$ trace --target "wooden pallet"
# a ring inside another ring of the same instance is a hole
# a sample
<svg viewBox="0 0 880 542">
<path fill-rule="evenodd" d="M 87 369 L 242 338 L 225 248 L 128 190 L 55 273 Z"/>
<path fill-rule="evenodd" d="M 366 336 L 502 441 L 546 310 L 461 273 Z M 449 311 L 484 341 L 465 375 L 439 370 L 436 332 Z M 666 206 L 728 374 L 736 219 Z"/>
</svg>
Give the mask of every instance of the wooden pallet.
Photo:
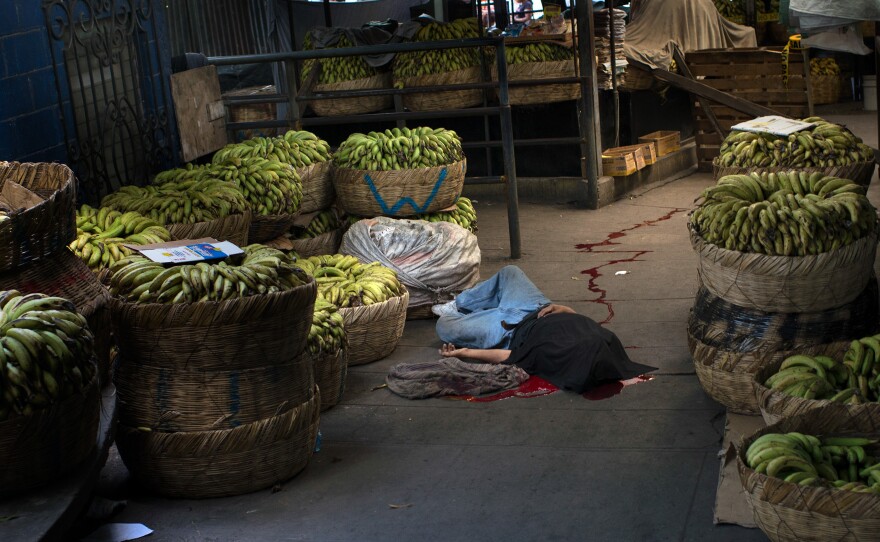
<svg viewBox="0 0 880 542">
<path fill-rule="evenodd" d="M 792 50 L 788 56 L 788 80 L 786 85 L 783 77 L 782 48 L 715 49 L 688 52 L 684 58 L 692 73 L 700 82 L 738 97 L 775 110 L 778 114 L 794 118 L 804 118 L 812 115 L 813 107 L 809 79 L 809 63 L 801 50 Z M 711 171 L 711 161 L 718 155 L 722 138 L 715 130 L 699 102 L 695 98 L 694 103 L 695 137 L 700 170 Z M 710 107 L 725 135 L 733 125 L 754 117 L 713 102 Z"/>
</svg>

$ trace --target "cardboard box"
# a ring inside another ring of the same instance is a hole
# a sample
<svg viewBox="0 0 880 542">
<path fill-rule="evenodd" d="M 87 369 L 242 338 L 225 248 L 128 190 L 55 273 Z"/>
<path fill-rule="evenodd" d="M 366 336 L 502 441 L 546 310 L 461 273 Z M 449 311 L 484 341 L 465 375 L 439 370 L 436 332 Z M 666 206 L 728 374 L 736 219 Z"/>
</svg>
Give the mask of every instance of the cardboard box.
<svg viewBox="0 0 880 542">
<path fill-rule="evenodd" d="M 639 141 L 641 142 L 654 144 L 657 158 L 680 150 L 680 131 L 656 131 L 639 137 Z"/>
<path fill-rule="evenodd" d="M 618 150 L 630 151 L 632 150 L 641 149 L 645 165 L 653 165 L 657 160 L 657 156 L 655 147 L 653 143 L 640 143 L 638 144 L 614 148 Z"/>
<path fill-rule="evenodd" d="M 602 157 L 603 174 L 610 176 L 627 176 L 632 174 L 645 167 L 644 156 L 641 149 L 619 151 L 618 149 L 613 148 L 603 152 Z"/>
<path fill-rule="evenodd" d="M 229 241 L 218 241 L 212 238 L 202 238 L 191 240 L 178 240 L 146 245 L 123 244 L 128 248 L 138 252 L 147 258 L 155 262 L 165 264 L 174 264 L 191 263 L 224 259 L 229 256 L 243 253 L 242 249 Z"/>
</svg>

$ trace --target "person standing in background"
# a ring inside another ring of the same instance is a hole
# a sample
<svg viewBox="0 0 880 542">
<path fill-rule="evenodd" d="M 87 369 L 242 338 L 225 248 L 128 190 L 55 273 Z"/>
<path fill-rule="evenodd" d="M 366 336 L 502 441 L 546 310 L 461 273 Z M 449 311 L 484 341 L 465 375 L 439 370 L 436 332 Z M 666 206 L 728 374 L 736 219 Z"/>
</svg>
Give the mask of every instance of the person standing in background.
<svg viewBox="0 0 880 542">
<path fill-rule="evenodd" d="M 513 20 L 516 23 L 525 23 L 532 19 L 533 2 L 529 0 L 516 0 L 517 5 L 514 13 Z"/>
</svg>

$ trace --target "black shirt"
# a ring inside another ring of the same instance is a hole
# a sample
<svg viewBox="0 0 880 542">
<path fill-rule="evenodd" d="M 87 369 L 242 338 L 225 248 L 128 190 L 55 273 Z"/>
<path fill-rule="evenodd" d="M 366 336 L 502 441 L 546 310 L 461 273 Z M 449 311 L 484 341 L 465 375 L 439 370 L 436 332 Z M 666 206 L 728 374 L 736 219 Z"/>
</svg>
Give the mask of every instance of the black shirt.
<svg viewBox="0 0 880 542">
<path fill-rule="evenodd" d="M 515 364 L 531 374 L 545 379 L 562 389 L 579 393 L 590 389 L 604 382 L 629 379 L 657 369 L 631 361 L 616 335 L 586 316 L 573 313 L 557 313 L 538 318 L 535 311 L 517 326 L 511 340 L 511 354 L 506 363 Z"/>
</svg>

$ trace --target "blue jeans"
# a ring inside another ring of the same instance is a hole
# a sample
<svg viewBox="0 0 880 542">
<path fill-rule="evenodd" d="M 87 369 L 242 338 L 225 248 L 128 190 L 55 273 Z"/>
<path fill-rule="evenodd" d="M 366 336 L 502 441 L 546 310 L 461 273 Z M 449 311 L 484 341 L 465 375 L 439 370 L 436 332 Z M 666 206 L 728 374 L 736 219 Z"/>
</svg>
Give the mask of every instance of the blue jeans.
<svg viewBox="0 0 880 542">
<path fill-rule="evenodd" d="M 444 343 L 451 343 L 459 347 L 478 348 L 508 348 L 513 330 L 505 330 L 500 323 L 517 324 L 526 316 L 540 307 L 551 303 L 517 266 L 506 266 L 492 277 L 463 292 L 456 297 L 457 314 L 442 316 L 438 319 L 436 326 L 437 334 Z"/>
</svg>

